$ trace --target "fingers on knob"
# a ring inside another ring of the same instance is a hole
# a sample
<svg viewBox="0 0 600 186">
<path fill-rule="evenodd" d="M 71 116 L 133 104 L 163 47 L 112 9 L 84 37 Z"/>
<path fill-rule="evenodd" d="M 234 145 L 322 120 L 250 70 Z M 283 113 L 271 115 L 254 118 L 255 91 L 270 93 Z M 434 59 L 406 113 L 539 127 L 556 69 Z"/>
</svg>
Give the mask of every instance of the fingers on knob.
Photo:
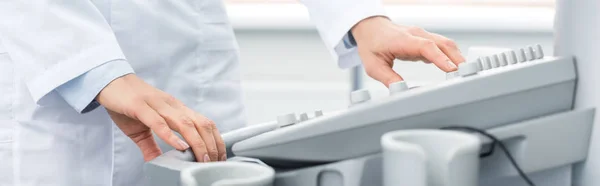
<svg viewBox="0 0 600 186">
<path fill-rule="evenodd" d="M 389 92 L 390 94 L 394 94 L 398 93 L 403 92 L 409 89 L 405 81 L 400 81 L 398 82 L 397 82 L 390 84 L 389 88 Z"/>
<path fill-rule="evenodd" d="M 478 64 L 475 62 L 470 62 L 466 63 L 461 63 L 458 68 L 458 71 L 459 75 L 463 77 L 473 75 L 479 72 Z"/>
</svg>

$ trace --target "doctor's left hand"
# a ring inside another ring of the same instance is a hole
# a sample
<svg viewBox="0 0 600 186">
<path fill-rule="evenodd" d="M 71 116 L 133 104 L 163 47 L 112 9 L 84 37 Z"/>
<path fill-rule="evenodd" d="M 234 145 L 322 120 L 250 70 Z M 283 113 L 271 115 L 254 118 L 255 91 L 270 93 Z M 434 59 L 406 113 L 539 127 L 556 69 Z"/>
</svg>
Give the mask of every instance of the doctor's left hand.
<svg viewBox="0 0 600 186">
<path fill-rule="evenodd" d="M 207 118 L 185 106 L 183 103 L 164 92 L 148 84 L 133 74 L 128 74 L 113 81 L 100 92 L 97 97 L 97 101 L 106 108 L 112 119 L 121 130 L 136 143 L 142 152 L 145 161 L 149 161 L 162 154 L 160 149 L 153 137 L 152 131 L 161 139 L 178 150 L 185 150 L 191 147 L 198 162 L 223 161 L 226 159 L 226 150 L 225 145 L 217 128 L 213 122 Z M 172 130 L 176 131 L 182 135 L 185 141 L 181 140 Z"/>
</svg>

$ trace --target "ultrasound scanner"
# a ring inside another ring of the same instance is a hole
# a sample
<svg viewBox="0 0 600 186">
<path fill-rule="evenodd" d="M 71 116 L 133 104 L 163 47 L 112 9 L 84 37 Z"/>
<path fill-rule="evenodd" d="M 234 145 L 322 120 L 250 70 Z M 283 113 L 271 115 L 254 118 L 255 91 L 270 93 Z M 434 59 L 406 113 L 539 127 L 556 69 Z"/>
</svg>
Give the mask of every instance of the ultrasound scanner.
<svg viewBox="0 0 600 186">
<path fill-rule="evenodd" d="M 276 120 L 267 123 L 251 125 L 222 135 L 227 147 L 228 160 L 224 162 L 206 163 L 196 163 L 192 152 L 172 150 L 144 164 L 144 174 L 150 185 L 173 186 L 194 186 L 198 185 L 217 186 L 436 186 L 514 186 L 527 185 L 562 186 L 572 185 L 572 166 L 587 159 L 594 120 L 595 107 L 579 108 L 574 107 L 578 80 L 577 59 L 573 56 L 547 55 L 539 44 L 512 49 L 490 48 L 468 53 L 470 60 L 459 65 L 458 70 L 447 74 L 447 80 L 435 84 L 411 88 L 403 81 L 389 85 L 389 96 L 373 99 L 368 90 L 357 90 L 350 94 L 350 105 L 336 112 L 293 113 L 277 116 Z M 560 5 L 569 2 L 564 0 Z"/>
</svg>

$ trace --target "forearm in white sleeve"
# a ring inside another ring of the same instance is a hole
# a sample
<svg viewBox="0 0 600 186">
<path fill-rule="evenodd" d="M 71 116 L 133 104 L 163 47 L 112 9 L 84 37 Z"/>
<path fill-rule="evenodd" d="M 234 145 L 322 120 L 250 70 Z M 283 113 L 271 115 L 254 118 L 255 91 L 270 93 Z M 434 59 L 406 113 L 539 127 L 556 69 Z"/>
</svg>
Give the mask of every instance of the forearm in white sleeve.
<svg viewBox="0 0 600 186">
<path fill-rule="evenodd" d="M 85 73 L 90 70 L 107 62 L 117 60 L 124 60 L 125 58 L 109 25 L 100 12 L 90 0 L 6 0 L 0 2 L 0 37 L 11 58 L 17 65 L 27 70 L 27 74 L 24 78 L 31 95 L 37 104 L 46 95 L 61 85 Z"/>
<path fill-rule="evenodd" d="M 341 68 L 348 68 L 360 64 L 360 58 L 359 58 L 355 47 L 350 47 L 344 44 L 344 37 L 347 39 L 350 29 L 358 22 L 366 18 L 374 16 L 385 16 L 385 12 L 381 0 L 300 0 L 308 9 L 311 19 L 314 23 L 327 48 L 329 49 L 335 60 Z"/>
</svg>

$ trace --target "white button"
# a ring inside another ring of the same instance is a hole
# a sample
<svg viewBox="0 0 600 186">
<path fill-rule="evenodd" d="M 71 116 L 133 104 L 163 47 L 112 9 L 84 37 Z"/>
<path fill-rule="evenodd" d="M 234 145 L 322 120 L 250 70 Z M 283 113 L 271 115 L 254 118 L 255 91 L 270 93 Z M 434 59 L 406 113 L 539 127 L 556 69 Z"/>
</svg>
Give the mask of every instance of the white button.
<svg viewBox="0 0 600 186">
<path fill-rule="evenodd" d="M 537 59 L 535 55 L 535 52 L 533 46 L 528 46 L 527 49 L 527 53 L 526 51 L 527 56 L 527 60 L 530 61 Z"/>
<path fill-rule="evenodd" d="M 314 113 L 315 117 L 318 117 L 323 116 L 323 111 L 321 110 L 316 110 Z"/>
<path fill-rule="evenodd" d="M 459 76 L 458 71 L 452 71 L 454 72 L 450 72 L 446 73 L 446 80 L 452 79 Z"/>
<path fill-rule="evenodd" d="M 508 64 L 506 60 L 506 57 L 504 53 L 500 54 L 498 54 L 494 55 L 494 58 L 497 59 L 500 66 L 507 66 Z"/>
<path fill-rule="evenodd" d="M 301 113 L 299 117 L 299 121 L 301 122 L 306 121 L 308 120 L 308 116 L 307 113 Z"/>
<path fill-rule="evenodd" d="M 408 87 L 405 81 L 398 81 L 400 82 L 396 82 L 389 85 L 389 92 L 390 94 L 394 94 L 402 92 L 408 90 Z"/>
<path fill-rule="evenodd" d="M 365 89 L 360 89 L 362 90 L 358 90 L 351 92 L 350 98 L 351 104 L 356 104 L 360 103 L 365 102 L 371 99 L 369 91 Z"/>
<path fill-rule="evenodd" d="M 484 57 L 480 58 L 482 69 L 483 70 L 487 70 L 492 68 L 491 66 L 491 62 L 489 58 L 487 57 Z"/>
<path fill-rule="evenodd" d="M 521 64 L 522 63 L 527 61 L 527 57 L 526 54 L 525 49 L 521 48 L 522 49 L 519 49 L 518 53 L 517 57 L 518 55 L 518 60 Z"/>
<path fill-rule="evenodd" d="M 493 68 L 496 68 L 501 66 L 499 62 L 499 57 L 498 59 L 497 55 L 494 55 L 490 56 L 492 63 Z"/>
<path fill-rule="evenodd" d="M 535 52 L 537 59 L 542 59 L 544 56 L 543 50 L 541 45 L 540 44 L 536 44 L 536 48 Z"/>
<path fill-rule="evenodd" d="M 516 64 L 518 62 L 516 52 L 514 51 L 508 51 L 507 53 L 508 59 L 508 63 L 511 64 Z"/>
<path fill-rule="evenodd" d="M 295 124 L 297 120 L 296 119 L 296 115 L 294 113 L 290 113 L 290 114 L 281 115 L 277 117 L 277 122 L 280 127 L 282 127 L 290 125 Z"/>
<path fill-rule="evenodd" d="M 478 71 L 482 71 L 483 69 L 482 63 L 482 59 L 480 58 L 479 58 L 475 60 L 475 64 L 476 63 L 478 67 Z"/>
<path fill-rule="evenodd" d="M 473 62 L 469 62 L 471 63 L 463 63 L 459 64 L 458 71 L 460 76 L 464 77 L 467 76 L 475 74 L 479 71 L 478 68 L 477 63 Z"/>
</svg>

